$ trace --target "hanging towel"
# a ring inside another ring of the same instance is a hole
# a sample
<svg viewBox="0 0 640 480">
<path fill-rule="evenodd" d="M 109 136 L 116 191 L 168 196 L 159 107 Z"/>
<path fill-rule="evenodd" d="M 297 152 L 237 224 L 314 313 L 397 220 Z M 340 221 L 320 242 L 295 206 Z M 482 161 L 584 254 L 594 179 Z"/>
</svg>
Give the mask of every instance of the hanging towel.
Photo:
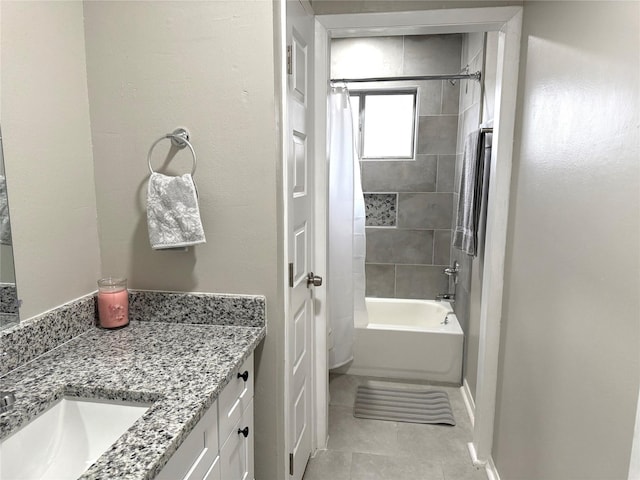
<svg viewBox="0 0 640 480">
<path fill-rule="evenodd" d="M 479 130 L 467 135 L 463 158 L 455 229 L 453 233 L 452 245 L 470 255 L 476 256 L 478 249 L 478 238 L 483 200 L 487 193 L 491 140 L 491 134 L 482 134 Z M 488 155 L 484 144 L 488 143 Z"/>
<path fill-rule="evenodd" d="M 478 207 L 476 210 L 476 218 L 475 222 L 476 226 L 476 256 L 484 250 L 486 230 L 486 225 L 488 198 L 492 144 L 492 133 L 488 132 L 481 135 L 481 146 L 482 158 L 480 165 L 482 170 L 479 171 L 478 178 L 480 178 L 479 187 Z"/>
<path fill-rule="evenodd" d="M 12 245 L 12 240 L 9 213 L 8 201 L 6 184 L 6 180 L 4 176 L 0 174 L 0 244 L 7 245 Z"/>
<path fill-rule="evenodd" d="M 149 237 L 152 249 L 164 249 L 185 247 L 206 242 L 200 215 L 195 184 L 190 174 L 185 174 L 181 176 L 169 176 L 153 172 L 150 177 L 147 196 L 147 214 Z"/>
</svg>

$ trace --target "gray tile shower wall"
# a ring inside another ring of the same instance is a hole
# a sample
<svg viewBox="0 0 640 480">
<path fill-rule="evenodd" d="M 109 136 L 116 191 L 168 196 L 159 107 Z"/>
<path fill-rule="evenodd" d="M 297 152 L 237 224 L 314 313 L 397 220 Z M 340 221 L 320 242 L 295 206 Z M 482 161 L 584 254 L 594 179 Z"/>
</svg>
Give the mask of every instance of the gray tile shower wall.
<svg viewBox="0 0 640 480">
<path fill-rule="evenodd" d="M 459 66 L 462 39 L 460 35 L 424 35 L 420 36 L 404 36 L 404 58 L 403 73 L 407 75 L 446 74 L 456 72 Z"/>
<path fill-rule="evenodd" d="M 362 162 L 362 177 L 363 191 L 368 192 L 429 192 L 436 191 L 439 155 L 417 155 L 414 161 L 372 161 Z M 442 157 L 451 157 L 447 155 Z"/>
<path fill-rule="evenodd" d="M 448 81 L 415 81 L 358 84 L 359 89 L 417 88 L 418 102 L 415 158 L 411 160 L 371 160 L 361 162 L 363 188 L 368 214 L 366 272 L 367 296 L 399 298 L 435 298 L 435 294 L 447 292 L 447 279 L 442 270 L 450 263 L 451 224 L 454 213 L 454 201 L 458 125 L 460 101 L 460 81 L 453 85 Z M 332 59 L 331 74 L 333 78 L 443 74 L 459 72 L 462 52 L 462 35 L 432 35 L 422 36 L 332 39 L 331 54 Z"/>
<path fill-rule="evenodd" d="M 399 227 L 435 230 L 436 229 L 446 229 L 450 228 L 452 219 L 452 193 L 402 193 L 399 195 L 398 220 Z"/>
<path fill-rule="evenodd" d="M 458 124 L 458 115 L 442 115 L 434 116 L 420 116 L 418 119 L 418 127 L 417 150 L 418 154 L 455 154 Z"/>
<path fill-rule="evenodd" d="M 458 137 L 456 149 L 453 198 L 454 212 L 457 207 L 459 183 L 461 173 L 465 139 L 473 131 L 477 129 L 482 121 L 493 118 L 493 106 L 489 100 L 494 98 L 495 83 L 488 79 L 495 78 L 495 74 L 485 69 L 484 33 L 471 33 L 463 36 L 461 66 L 469 65 L 471 71 L 482 71 L 485 91 L 484 99 L 480 83 L 470 82 L 460 91 Z M 456 290 L 456 300 L 454 308 L 465 335 L 463 371 L 463 377 L 471 393 L 475 398 L 476 390 L 480 315 L 479 306 L 482 287 L 482 272 L 483 252 L 480 250 L 478 257 L 470 257 L 461 251 L 451 248 L 451 259 L 460 262 L 460 272 Z M 490 32 L 487 37 L 487 42 L 493 42 L 493 48 L 497 49 L 497 36 Z M 451 222 L 456 222 L 454 216 Z"/>
<path fill-rule="evenodd" d="M 423 265 L 432 263 L 433 247 L 433 231 L 429 230 L 424 230 L 380 228 L 368 228 L 366 235 L 367 239 L 366 256 L 367 263 L 377 263 L 382 264 L 386 263 L 399 264 Z"/>
</svg>

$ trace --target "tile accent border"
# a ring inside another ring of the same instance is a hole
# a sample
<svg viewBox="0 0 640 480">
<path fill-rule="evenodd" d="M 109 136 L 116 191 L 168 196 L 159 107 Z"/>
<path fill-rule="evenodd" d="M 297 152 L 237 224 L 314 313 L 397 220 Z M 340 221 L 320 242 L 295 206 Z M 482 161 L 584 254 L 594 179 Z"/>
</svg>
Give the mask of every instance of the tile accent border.
<svg viewBox="0 0 640 480">
<path fill-rule="evenodd" d="M 191 293 L 141 290 L 129 290 L 129 320 L 197 324 L 226 325 L 253 327 L 263 327 L 266 323 L 266 300 L 264 296 L 204 293 Z"/>
<path fill-rule="evenodd" d="M 0 377 L 8 372 L 83 333 L 90 329 L 96 323 L 96 309 L 95 294 L 91 293 L 35 317 L 21 322 L 14 326 L 0 332 L 0 350 L 1 354 L 0 367 Z"/>
<path fill-rule="evenodd" d="M 371 227 L 376 226 L 395 227 L 397 223 L 397 193 L 364 193 L 364 197 L 366 214 L 366 226 Z"/>
</svg>

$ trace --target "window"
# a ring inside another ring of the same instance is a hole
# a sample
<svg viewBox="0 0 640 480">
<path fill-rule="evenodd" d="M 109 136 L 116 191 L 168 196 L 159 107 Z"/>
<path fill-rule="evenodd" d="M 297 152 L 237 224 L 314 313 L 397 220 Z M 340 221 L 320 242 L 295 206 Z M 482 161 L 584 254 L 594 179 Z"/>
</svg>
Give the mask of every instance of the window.
<svg viewBox="0 0 640 480">
<path fill-rule="evenodd" d="M 355 91 L 350 96 L 356 135 L 356 147 L 361 159 L 414 159 L 416 103 L 416 90 L 408 90 Z"/>
</svg>

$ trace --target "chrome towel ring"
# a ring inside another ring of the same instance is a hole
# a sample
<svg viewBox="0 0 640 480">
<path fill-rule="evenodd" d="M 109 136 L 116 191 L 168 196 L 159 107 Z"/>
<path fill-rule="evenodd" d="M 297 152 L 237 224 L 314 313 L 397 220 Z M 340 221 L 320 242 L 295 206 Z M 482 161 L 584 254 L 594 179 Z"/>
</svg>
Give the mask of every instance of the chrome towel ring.
<svg viewBox="0 0 640 480">
<path fill-rule="evenodd" d="M 193 165 L 191 173 L 192 177 L 195 174 L 197 161 L 195 150 L 189 141 L 190 137 L 188 130 L 184 128 L 177 128 L 171 133 L 166 134 L 155 141 L 150 147 L 147 158 L 149 170 L 153 175 L 154 171 L 151 164 L 151 156 L 154 148 L 159 142 L 167 138 L 171 140 L 172 145 L 180 149 L 188 147 L 191 152 L 193 159 Z"/>
</svg>

